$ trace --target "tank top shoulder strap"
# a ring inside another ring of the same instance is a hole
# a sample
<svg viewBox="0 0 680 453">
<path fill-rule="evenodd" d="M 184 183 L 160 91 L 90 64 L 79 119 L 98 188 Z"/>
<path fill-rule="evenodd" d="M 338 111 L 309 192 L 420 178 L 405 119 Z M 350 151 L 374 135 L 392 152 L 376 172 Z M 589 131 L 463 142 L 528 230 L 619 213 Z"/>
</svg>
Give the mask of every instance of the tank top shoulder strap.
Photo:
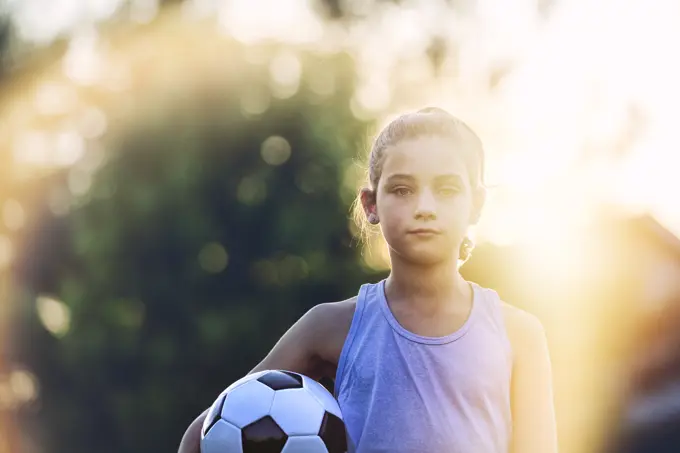
<svg viewBox="0 0 680 453">
<path fill-rule="evenodd" d="M 502 339 L 509 351 L 512 351 L 505 324 L 505 319 L 503 311 L 503 303 L 498 293 L 492 289 L 479 286 L 475 283 L 471 282 L 472 285 L 476 286 L 480 295 L 480 306 L 482 315 L 486 320 Z"/>
<path fill-rule="evenodd" d="M 375 292 L 378 285 L 366 283 L 362 285 L 359 290 L 356 301 L 356 305 L 348 333 L 346 337 L 339 357 L 336 375 L 334 392 L 337 395 L 344 377 L 347 366 L 348 358 L 354 342 L 359 335 L 362 327 L 362 321 L 364 320 L 366 312 L 371 310 L 375 303 L 371 303 L 375 298 Z"/>
</svg>

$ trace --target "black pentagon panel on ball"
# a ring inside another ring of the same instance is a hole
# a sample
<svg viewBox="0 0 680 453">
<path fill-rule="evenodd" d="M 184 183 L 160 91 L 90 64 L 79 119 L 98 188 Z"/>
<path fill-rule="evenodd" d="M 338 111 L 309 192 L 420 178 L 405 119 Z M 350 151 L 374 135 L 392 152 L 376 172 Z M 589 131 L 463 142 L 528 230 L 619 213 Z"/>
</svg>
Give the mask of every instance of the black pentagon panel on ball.
<svg viewBox="0 0 680 453">
<path fill-rule="evenodd" d="M 289 437 L 284 432 L 270 416 L 266 416 L 246 426 L 241 430 L 242 438 L 243 453 L 280 453 Z"/>
<path fill-rule="evenodd" d="M 346 429 L 343 421 L 336 416 L 326 411 L 324 415 L 318 435 L 323 441 L 329 453 L 346 453 L 348 448 L 347 446 Z"/>
<path fill-rule="evenodd" d="M 303 387 L 303 381 L 302 376 L 296 373 L 288 371 L 283 370 L 282 372 L 292 377 L 298 381 L 299 385 L 299 387 Z"/>
<path fill-rule="evenodd" d="M 260 382 L 266 385 L 275 391 L 296 388 L 302 388 L 303 386 L 301 377 L 293 373 L 281 371 L 271 371 L 265 374 L 256 379 Z"/>
<path fill-rule="evenodd" d="M 221 415 L 224 404 L 226 397 L 226 393 L 220 396 L 219 401 L 216 401 L 210 409 L 206 416 L 206 420 L 207 424 L 203 424 L 205 428 L 203 432 L 204 437 L 212 427 L 221 419 Z"/>
</svg>

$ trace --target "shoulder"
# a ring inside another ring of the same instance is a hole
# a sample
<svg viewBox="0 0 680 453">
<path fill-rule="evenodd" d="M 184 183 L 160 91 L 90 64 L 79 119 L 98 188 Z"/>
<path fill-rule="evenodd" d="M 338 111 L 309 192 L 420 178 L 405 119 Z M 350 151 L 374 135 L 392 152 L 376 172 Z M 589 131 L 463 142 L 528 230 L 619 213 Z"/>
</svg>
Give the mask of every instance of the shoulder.
<svg viewBox="0 0 680 453">
<path fill-rule="evenodd" d="M 501 306 L 506 326 L 518 330 L 528 330 L 534 334 L 543 332 L 543 326 L 539 319 L 534 315 L 524 310 L 518 308 L 505 302 L 501 301 Z"/>
<path fill-rule="evenodd" d="M 310 309 L 308 315 L 315 323 L 319 323 L 321 326 L 326 327 L 336 324 L 342 321 L 346 321 L 351 322 L 356 306 L 357 296 L 341 301 L 320 303 Z"/>
<path fill-rule="evenodd" d="M 503 322 L 510 340 L 523 340 L 527 338 L 534 338 L 543 336 L 543 326 L 538 317 L 528 312 L 510 304 L 502 300 L 498 293 L 492 289 L 479 286 L 478 287 L 488 295 L 492 295 L 486 299 L 494 302 L 492 303 L 499 314 Z"/>
<path fill-rule="evenodd" d="M 343 346 L 351 325 L 357 301 L 357 296 L 345 300 L 334 302 L 327 302 L 318 304 L 309 310 L 305 316 L 305 323 L 311 336 L 310 340 L 312 343 L 316 353 L 322 360 L 332 363 L 337 363 Z"/>
<path fill-rule="evenodd" d="M 501 302 L 502 310 L 508 337 L 512 346 L 514 356 L 517 358 L 524 355 L 533 354 L 537 351 L 544 349 L 547 342 L 543 325 L 539 319 L 534 315 L 528 312 L 513 306 L 505 302 Z"/>
</svg>

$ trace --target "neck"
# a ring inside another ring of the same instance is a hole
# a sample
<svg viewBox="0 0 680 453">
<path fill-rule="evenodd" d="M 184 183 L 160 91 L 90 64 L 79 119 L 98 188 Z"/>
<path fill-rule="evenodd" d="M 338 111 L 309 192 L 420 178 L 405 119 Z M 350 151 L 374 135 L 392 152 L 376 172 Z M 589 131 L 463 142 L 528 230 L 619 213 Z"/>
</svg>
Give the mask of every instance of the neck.
<svg viewBox="0 0 680 453">
<path fill-rule="evenodd" d="M 386 295 L 390 302 L 407 305 L 411 305 L 419 310 L 435 311 L 460 301 L 466 301 L 471 298 L 471 288 L 459 273 L 457 259 L 428 266 L 405 262 L 399 259 L 393 259 L 391 272 L 386 282 Z"/>
</svg>

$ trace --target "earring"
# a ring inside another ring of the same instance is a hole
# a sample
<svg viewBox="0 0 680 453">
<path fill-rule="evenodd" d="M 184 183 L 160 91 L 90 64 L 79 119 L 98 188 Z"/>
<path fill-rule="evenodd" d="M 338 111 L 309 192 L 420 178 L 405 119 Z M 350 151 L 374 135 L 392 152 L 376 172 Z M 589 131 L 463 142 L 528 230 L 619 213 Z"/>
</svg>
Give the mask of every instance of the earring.
<svg viewBox="0 0 680 453">
<path fill-rule="evenodd" d="M 375 213 L 371 213 L 370 215 L 369 213 L 368 219 L 369 223 L 373 224 L 374 225 L 378 223 L 380 221 Z"/>
<path fill-rule="evenodd" d="M 459 259 L 463 261 L 467 261 L 469 259 L 474 248 L 474 243 L 466 236 L 463 240 L 459 249 Z"/>
</svg>

